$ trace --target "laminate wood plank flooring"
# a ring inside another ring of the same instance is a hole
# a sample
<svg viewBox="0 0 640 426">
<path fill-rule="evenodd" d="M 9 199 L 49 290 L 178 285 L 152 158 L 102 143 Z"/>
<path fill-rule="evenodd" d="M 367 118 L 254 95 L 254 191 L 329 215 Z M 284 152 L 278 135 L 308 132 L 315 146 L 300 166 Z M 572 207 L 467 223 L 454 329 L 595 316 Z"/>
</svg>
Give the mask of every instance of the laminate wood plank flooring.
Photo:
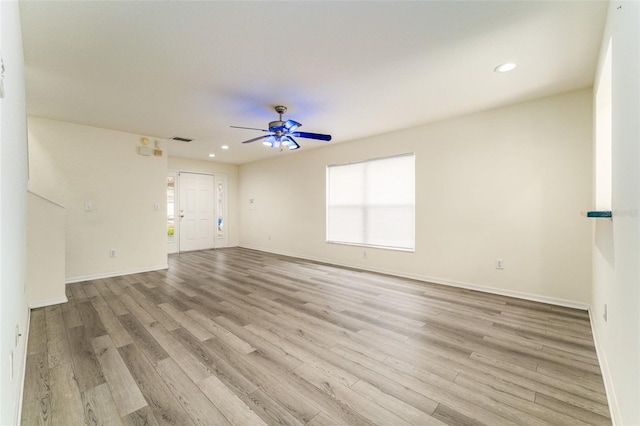
<svg viewBox="0 0 640 426">
<path fill-rule="evenodd" d="M 22 416 L 22 425 L 142 425 L 416 425 L 611 425 L 609 411 L 587 312 L 578 310 L 238 248 L 169 255 L 169 269 L 67 285 L 68 303 L 32 310 L 28 345 Z"/>
</svg>

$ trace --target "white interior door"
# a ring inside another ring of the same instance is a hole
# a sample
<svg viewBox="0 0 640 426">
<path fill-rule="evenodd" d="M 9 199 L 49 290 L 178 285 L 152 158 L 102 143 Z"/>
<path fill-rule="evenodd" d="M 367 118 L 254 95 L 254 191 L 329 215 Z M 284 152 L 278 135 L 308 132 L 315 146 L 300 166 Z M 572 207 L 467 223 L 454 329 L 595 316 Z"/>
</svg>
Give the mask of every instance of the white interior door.
<svg viewBox="0 0 640 426">
<path fill-rule="evenodd" d="M 180 172 L 180 191 L 180 209 L 179 214 L 180 228 L 179 239 L 181 252 L 186 251 L 201 250 L 214 248 L 214 232 L 216 228 L 214 206 L 214 175 L 209 175 Z"/>
</svg>

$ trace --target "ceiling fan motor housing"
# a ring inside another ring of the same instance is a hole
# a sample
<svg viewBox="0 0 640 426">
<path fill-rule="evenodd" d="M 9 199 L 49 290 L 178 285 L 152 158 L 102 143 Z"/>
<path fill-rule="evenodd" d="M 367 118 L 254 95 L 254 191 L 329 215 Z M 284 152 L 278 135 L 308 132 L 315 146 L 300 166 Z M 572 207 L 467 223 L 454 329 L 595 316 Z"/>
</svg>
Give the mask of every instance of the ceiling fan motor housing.
<svg viewBox="0 0 640 426">
<path fill-rule="evenodd" d="M 287 107 L 283 106 L 275 106 L 275 111 L 280 115 L 279 120 L 270 122 L 269 125 L 269 130 L 273 132 L 275 132 L 282 129 L 283 124 L 285 123 L 282 119 L 282 115 L 287 111 Z"/>
<path fill-rule="evenodd" d="M 284 121 L 278 121 L 280 120 L 276 121 L 273 121 L 269 123 L 269 130 L 273 132 L 276 132 L 277 130 L 281 130 L 284 123 Z"/>
</svg>

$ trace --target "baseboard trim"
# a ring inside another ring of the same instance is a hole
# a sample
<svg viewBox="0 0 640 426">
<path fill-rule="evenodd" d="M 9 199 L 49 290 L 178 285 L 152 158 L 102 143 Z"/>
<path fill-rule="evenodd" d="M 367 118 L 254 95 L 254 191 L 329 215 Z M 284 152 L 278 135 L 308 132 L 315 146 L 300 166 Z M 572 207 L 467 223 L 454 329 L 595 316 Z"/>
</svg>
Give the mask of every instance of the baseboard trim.
<svg viewBox="0 0 640 426">
<path fill-rule="evenodd" d="M 394 270 L 388 270 L 381 268 L 357 266 L 332 260 L 308 256 L 302 256 L 298 254 L 259 247 L 247 245 L 241 245 L 238 247 L 296 258 L 315 261 L 334 265 L 400 277 L 437 284 L 478 291 L 486 293 L 510 297 L 537 302 L 588 311 L 591 305 L 585 303 L 564 299 L 545 296 L 490 287 L 482 285 L 451 280 L 417 274 L 412 274 Z"/>
<path fill-rule="evenodd" d="M 168 269 L 168 264 L 159 265 L 150 267 L 119 271 L 113 271 L 104 273 L 81 276 L 71 277 L 65 279 L 65 284 L 68 284 L 86 281 L 115 277 L 127 275 L 147 272 L 151 272 L 160 270 L 164 270 Z"/>
<path fill-rule="evenodd" d="M 612 426 L 622 425 L 621 421 L 622 417 L 611 377 L 610 371 L 606 357 L 600 344 L 600 340 L 595 326 L 596 322 L 593 311 L 590 307 L 589 311 L 589 315 L 593 339 L 597 357 L 599 363 L 604 384 L 612 423 Z"/>
<path fill-rule="evenodd" d="M 60 304 L 68 302 L 67 296 L 64 296 L 56 298 L 41 300 L 29 303 L 29 309 L 35 309 L 53 305 Z"/>
</svg>

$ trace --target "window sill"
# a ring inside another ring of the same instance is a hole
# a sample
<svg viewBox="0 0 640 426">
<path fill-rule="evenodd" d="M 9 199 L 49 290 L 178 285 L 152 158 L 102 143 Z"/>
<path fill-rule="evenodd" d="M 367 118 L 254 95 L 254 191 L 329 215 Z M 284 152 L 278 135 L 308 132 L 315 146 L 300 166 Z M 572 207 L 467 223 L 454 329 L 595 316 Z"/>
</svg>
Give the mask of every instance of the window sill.
<svg viewBox="0 0 640 426">
<path fill-rule="evenodd" d="M 378 249 L 387 250 L 406 252 L 414 253 L 416 248 L 403 248 L 386 246 L 374 245 L 351 243 L 334 241 L 326 240 L 325 243 L 332 244 L 349 246 Z"/>
</svg>

